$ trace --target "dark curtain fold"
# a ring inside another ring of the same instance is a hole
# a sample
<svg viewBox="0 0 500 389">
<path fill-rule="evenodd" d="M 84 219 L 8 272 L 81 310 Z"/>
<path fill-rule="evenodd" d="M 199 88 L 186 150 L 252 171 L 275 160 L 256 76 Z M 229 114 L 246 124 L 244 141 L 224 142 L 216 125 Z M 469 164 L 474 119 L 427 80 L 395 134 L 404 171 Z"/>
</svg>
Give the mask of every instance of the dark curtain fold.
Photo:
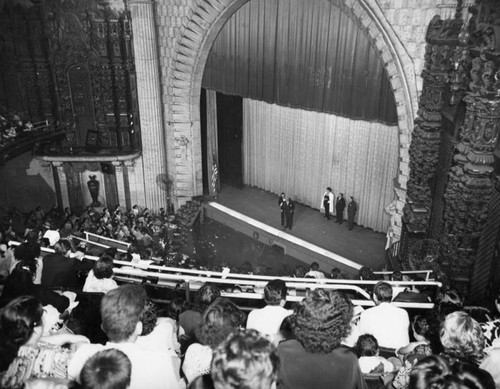
<svg viewBox="0 0 500 389">
<path fill-rule="evenodd" d="M 251 0 L 238 10 L 224 26 L 212 48 L 204 71 L 203 87 L 209 89 L 291 107 L 337 114 L 351 118 L 394 124 L 397 120 L 395 101 L 380 55 L 365 33 L 346 14 L 326 0 Z"/>
</svg>

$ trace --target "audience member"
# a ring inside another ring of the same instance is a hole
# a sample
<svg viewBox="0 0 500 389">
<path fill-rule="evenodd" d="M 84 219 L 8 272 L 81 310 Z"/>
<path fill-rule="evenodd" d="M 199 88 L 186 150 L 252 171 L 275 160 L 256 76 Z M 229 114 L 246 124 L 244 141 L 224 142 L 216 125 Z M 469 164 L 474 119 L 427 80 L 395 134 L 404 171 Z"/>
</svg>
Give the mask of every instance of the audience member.
<svg viewBox="0 0 500 389">
<path fill-rule="evenodd" d="M 179 324 L 187 338 L 191 339 L 195 339 L 195 331 L 201 323 L 203 311 L 220 296 L 220 290 L 217 286 L 209 284 L 204 284 L 198 291 L 196 296 L 194 305 L 191 308 L 180 314 L 179 319 Z"/>
<path fill-rule="evenodd" d="M 422 315 L 416 315 L 412 322 L 412 329 L 415 340 L 414 342 L 410 342 L 407 346 L 396 349 L 396 355 L 404 361 L 410 361 L 411 365 L 413 365 L 421 359 L 432 354 L 438 354 L 442 352 L 442 345 L 440 339 L 440 331 L 441 323 L 435 311 L 429 311 Z"/>
<path fill-rule="evenodd" d="M 421 360 L 432 354 L 439 354 L 443 350 L 440 339 L 440 331 L 441 323 L 436 311 L 430 311 L 423 315 L 416 315 L 413 320 L 412 325 L 413 334 L 415 341 L 402 348 L 396 349 L 396 355 L 400 358 L 404 365 L 399 369 L 392 382 L 392 386 L 397 389 L 404 389 L 408 388 L 409 382 L 409 375 L 413 366 Z"/>
<path fill-rule="evenodd" d="M 458 362 L 450 363 L 450 361 L 440 356 L 432 355 L 420 361 L 413 369 L 410 374 L 409 389 L 431 389 L 435 388 L 446 389 L 494 389 L 495 385 L 491 376 L 489 373 L 470 364 Z"/>
<path fill-rule="evenodd" d="M 42 338 L 43 332 L 43 317 L 44 310 L 40 302 L 31 296 L 22 296 L 14 299 L 5 306 L 1 313 L 0 320 L 0 387 L 4 389 L 24 387 L 28 379 L 49 377 L 62 378 L 67 378 L 67 364 L 73 353 L 71 349 L 60 347 L 64 344 L 77 344 L 89 341 L 85 337 L 76 335 L 66 334 Z"/>
<path fill-rule="evenodd" d="M 389 283 L 381 281 L 377 283 L 373 289 L 373 300 L 375 303 L 375 307 L 369 308 L 362 312 L 359 320 L 358 327 L 360 334 L 372 334 L 378 340 L 380 347 L 393 350 L 388 353 L 394 356 L 394 349 L 405 346 L 410 342 L 408 331 L 410 324 L 410 320 L 407 312 L 403 309 L 391 304 L 392 296 L 392 288 Z"/>
<path fill-rule="evenodd" d="M 321 271 L 319 269 L 319 264 L 316 262 L 312 262 L 314 263 L 311 263 L 309 271 L 305 274 L 305 278 L 309 276 L 313 278 L 319 279 L 323 279 L 325 278 L 325 274 Z"/>
<path fill-rule="evenodd" d="M 14 255 L 12 260 L 10 264 L 11 273 L 18 263 L 22 261 L 26 262 L 30 262 L 37 263 L 37 258 L 40 254 L 40 246 L 37 244 L 32 244 L 22 243 L 14 248 Z"/>
<path fill-rule="evenodd" d="M 81 389 L 127 389 L 131 382 L 131 374 L 132 366 L 129 358 L 121 351 L 117 349 L 108 349 L 96 353 L 88 359 L 83 367 L 80 375 Z"/>
<path fill-rule="evenodd" d="M 481 324 L 482 331 L 485 338 L 485 352 L 486 356 L 479 366 L 481 368 L 489 372 L 492 376 L 495 382 L 497 389 L 500 389 L 500 318 L 497 317 L 485 323 Z M 497 316 L 500 312 L 500 290 L 498 290 L 494 302 L 497 313 Z"/>
<path fill-rule="evenodd" d="M 392 385 L 395 389 L 407 389 L 409 385 L 409 376 L 412 368 L 421 360 L 429 355 L 442 353 L 443 348 L 440 339 L 441 322 L 436 311 L 430 311 L 423 315 L 416 315 L 412 323 L 412 328 L 415 341 L 406 346 L 396 350 L 396 354 L 404 364 L 398 371 L 393 380 Z"/>
<path fill-rule="evenodd" d="M 388 352 L 390 356 L 394 355 L 394 349 L 405 346 L 409 344 L 409 317 L 407 311 L 392 304 L 391 305 L 392 295 L 392 288 L 390 284 L 386 282 L 379 282 L 374 286 L 373 298 L 375 306 L 362 312 L 359 320 L 358 327 L 360 334 L 372 334 L 377 340 L 381 348 L 391 349 L 393 350 Z M 381 351 L 382 356 L 386 355 Z"/>
<path fill-rule="evenodd" d="M 12 257 L 7 255 L 8 249 L 7 245 L 4 243 L 0 243 L 0 281 L 2 281 L 6 279 L 10 273 L 11 263 L 11 259 Z"/>
<path fill-rule="evenodd" d="M 171 351 L 177 353 L 180 351 L 180 346 L 178 342 L 177 331 L 177 324 L 170 319 L 157 316 L 157 307 L 152 301 L 148 301 L 146 308 L 142 315 L 141 320 L 143 327 L 141 335 L 137 339 L 135 343 L 143 347 L 153 349 L 153 350 L 158 348 Z"/>
<path fill-rule="evenodd" d="M 278 376 L 281 388 L 314 388 L 318 389 L 329 388 L 333 385 L 338 389 L 365 389 L 366 385 L 355 354 L 347 348 L 341 347 L 341 340 L 349 334 L 352 315 L 352 304 L 341 292 L 316 289 L 298 304 L 294 314 L 289 317 L 294 338 L 281 342 L 278 347 L 278 355 L 280 364 Z"/>
<path fill-rule="evenodd" d="M 212 352 L 228 335 L 244 326 L 245 320 L 245 314 L 233 303 L 227 299 L 220 297 L 207 308 L 203 314 L 201 324 L 197 330 L 196 336 L 199 342 L 191 344 L 185 353 L 185 357 L 182 369 L 188 382 L 192 381 L 199 376 L 210 373 L 210 369 L 212 358 Z"/>
<path fill-rule="evenodd" d="M 297 265 L 294 269 L 292 276 L 292 277 L 297 278 L 301 278 L 305 277 L 306 271 L 306 269 L 301 265 Z"/>
<path fill-rule="evenodd" d="M 436 297 L 435 303 L 438 311 L 442 321 L 450 313 L 462 310 L 463 306 L 463 299 L 459 292 L 455 289 L 446 287 L 441 289 Z"/>
<path fill-rule="evenodd" d="M 52 223 L 48 222 L 45 224 L 46 230 L 43 235 L 43 238 L 47 238 L 49 241 L 50 247 L 55 247 L 56 243 L 58 243 L 60 239 L 60 234 L 58 229 L 53 229 L 52 227 Z"/>
<path fill-rule="evenodd" d="M 252 310 L 248 316 L 246 329 L 254 329 L 265 335 L 269 336 L 270 340 L 274 341 L 277 337 L 279 333 L 280 327 L 285 317 L 290 315 L 294 312 L 284 308 L 286 302 L 287 290 L 286 283 L 278 278 L 269 282 L 264 289 L 264 300 L 267 304 L 264 308 Z"/>
<path fill-rule="evenodd" d="M 88 272 L 95 263 L 91 261 L 87 262 L 70 256 L 72 248 L 70 241 L 65 239 L 61 239 L 54 246 L 55 253 L 46 255 L 43 259 L 43 268 L 41 282 L 45 285 L 51 287 L 59 287 L 76 290 L 78 289 L 78 272 L 81 271 Z"/>
<path fill-rule="evenodd" d="M 333 279 L 339 279 L 348 278 L 344 276 L 343 275 L 340 269 L 336 267 L 333 267 L 330 273 L 330 278 Z"/>
<path fill-rule="evenodd" d="M 109 339 L 106 345 L 96 344 L 85 345 L 77 350 L 68 367 L 69 376 L 73 379 L 79 381 L 81 371 L 86 361 L 94 354 L 104 349 L 116 348 L 125 353 L 132 363 L 131 389 L 177 388 L 182 387 L 179 372 L 176 368 L 179 364 L 178 358 L 174 353 L 161 349 L 153 350 L 139 346 L 135 343 L 138 337 L 142 332 L 142 326 L 141 317 L 145 311 L 147 299 L 145 290 L 140 286 L 128 284 L 109 291 L 103 298 L 101 304 L 102 327 Z"/>
<path fill-rule="evenodd" d="M 500 389 L 500 346 L 499 348 L 495 348 L 488 350 L 485 358 L 481 363 L 479 367 L 484 370 L 491 374 L 496 386 L 496 389 Z"/>
<path fill-rule="evenodd" d="M 485 348 L 500 348 L 500 294 L 500 288 L 497 292 L 494 302 L 496 312 L 495 313 L 496 317 L 494 317 L 490 320 L 484 323 L 481 323 L 481 327 L 485 338 Z"/>
<path fill-rule="evenodd" d="M 114 279 L 112 278 L 113 274 L 113 269 L 114 265 L 113 261 L 113 257 L 106 255 L 102 255 L 95 264 L 93 268 L 89 272 L 83 287 L 83 292 L 106 293 L 109 291 L 118 287 L 118 285 Z"/>
<path fill-rule="evenodd" d="M 369 373 L 378 373 L 391 372 L 395 369 L 393 364 L 385 358 L 381 357 L 379 354 L 379 348 L 378 343 L 375 337 L 369 334 L 363 334 L 358 339 L 355 348 L 358 356 L 358 360 L 362 373 L 368 374 Z"/>
<path fill-rule="evenodd" d="M 1 305 L 3 305 L 17 297 L 28 295 L 33 297 L 40 301 L 42 305 L 51 305 L 57 309 L 61 313 L 65 311 L 69 306 L 70 302 L 68 298 L 52 290 L 44 285 L 35 285 L 33 281 L 35 277 L 36 269 L 36 262 L 30 261 L 23 261 L 18 263 L 15 268 L 6 280 L 2 293 L 2 301 Z"/>
<path fill-rule="evenodd" d="M 359 270 L 359 276 L 360 280 L 370 281 L 372 280 L 376 280 L 378 279 L 371 268 L 364 266 L 362 266 Z"/>
<path fill-rule="evenodd" d="M 258 331 L 252 330 L 235 331 L 214 350 L 211 371 L 211 375 L 216 389 L 252 388 L 265 389 L 270 389 L 275 387 L 277 377 L 278 361 L 275 347 L 265 338 L 259 335 Z"/>
<path fill-rule="evenodd" d="M 472 318 L 466 313 L 462 311 L 457 311 L 447 315 L 442 325 L 440 338 L 443 348 L 443 355 L 451 361 L 459 361 L 472 364 L 478 366 L 484 356 L 483 352 L 484 348 L 484 337 L 479 323 Z"/>
<path fill-rule="evenodd" d="M 359 319 L 361 314 L 365 309 L 361 306 L 353 306 L 353 314 L 350 325 L 350 332 L 346 337 L 342 339 L 342 345 L 349 347 L 354 348 L 358 339 L 360 335 L 358 327 Z"/>
</svg>

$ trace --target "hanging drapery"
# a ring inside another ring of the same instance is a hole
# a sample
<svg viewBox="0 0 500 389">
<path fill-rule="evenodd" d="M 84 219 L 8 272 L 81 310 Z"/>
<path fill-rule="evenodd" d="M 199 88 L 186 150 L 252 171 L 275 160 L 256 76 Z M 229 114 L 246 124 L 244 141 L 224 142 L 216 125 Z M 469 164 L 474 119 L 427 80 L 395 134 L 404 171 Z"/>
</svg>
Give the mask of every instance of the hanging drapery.
<svg viewBox="0 0 500 389">
<path fill-rule="evenodd" d="M 208 185 L 209 187 L 209 192 L 211 196 L 217 196 L 220 190 L 219 179 L 218 148 L 218 138 L 217 115 L 217 109 L 216 92 L 212 90 L 206 90 L 207 112 L 207 166 L 209 181 Z"/>
<path fill-rule="evenodd" d="M 353 120 L 329 114 L 282 107 L 244 98 L 243 109 L 243 151 L 244 183 L 276 193 L 285 192 L 300 203 L 319 209 L 321 199 L 326 187 L 331 186 L 335 193 L 343 192 L 346 199 L 352 195 L 358 203 L 358 212 L 355 221 L 359 224 L 384 233 L 390 224 L 389 216 L 384 211 L 384 207 L 394 199 L 393 180 L 397 175 L 398 159 L 398 127 L 377 123 Z"/>
<path fill-rule="evenodd" d="M 393 94 L 378 50 L 374 47 L 365 31 L 361 30 L 349 16 L 326 0 L 251 0 L 234 13 L 220 32 L 208 57 L 203 78 L 203 87 L 231 95 L 235 95 L 285 106 L 330 113 L 352 118 L 393 124 L 397 123 L 396 107 Z"/>
</svg>

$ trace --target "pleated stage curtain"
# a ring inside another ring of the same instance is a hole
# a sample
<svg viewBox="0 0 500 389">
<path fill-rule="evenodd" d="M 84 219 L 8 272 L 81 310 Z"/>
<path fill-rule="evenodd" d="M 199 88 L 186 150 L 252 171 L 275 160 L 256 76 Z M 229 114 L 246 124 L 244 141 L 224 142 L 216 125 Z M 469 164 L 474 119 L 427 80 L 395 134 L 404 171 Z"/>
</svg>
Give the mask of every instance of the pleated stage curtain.
<svg viewBox="0 0 500 389">
<path fill-rule="evenodd" d="M 204 70 L 203 87 L 230 95 L 236 95 L 273 104 L 335 114 L 361 120 L 382 122 L 390 125 L 397 124 L 396 106 L 393 93 L 379 52 L 365 31 L 359 28 L 353 19 L 327 0 L 250 0 L 235 12 L 222 29 L 212 47 Z"/>
<path fill-rule="evenodd" d="M 244 98 L 243 107 L 243 176 L 244 184 L 261 188 L 277 194 L 283 191 L 302 204 L 318 209 L 326 187 L 331 186 L 336 195 L 341 191 L 346 199 L 352 195 L 358 203 L 358 213 L 355 220 L 358 224 L 384 233 L 390 225 L 389 217 L 384 211 L 384 207 L 394 200 L 393 181 L 397 174 L 398 162 L 398 127 L 379 123 L 354 120 L 334 115 L 278 106 Z"/>
</svg>

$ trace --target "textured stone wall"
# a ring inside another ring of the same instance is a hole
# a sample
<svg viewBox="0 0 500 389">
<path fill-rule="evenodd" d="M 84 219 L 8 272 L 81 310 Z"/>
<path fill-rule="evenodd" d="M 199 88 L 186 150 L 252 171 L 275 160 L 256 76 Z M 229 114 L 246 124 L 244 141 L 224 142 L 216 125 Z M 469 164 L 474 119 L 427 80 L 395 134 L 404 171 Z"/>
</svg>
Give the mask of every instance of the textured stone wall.
<svg viewBox="0 0 500 389">
<path fill-rule="evenodd" d="M 417 76 L 417 88 L 419 92 L 422 90 L 422 80 L 420 76 L 424 64 L 425 44 L 424 37 L 430 20 L 436 15 L 440 15 L 442 19 L 454 18 L 457 0 L 421 0 L 417 1 L 411 0 L 378 0 L 378 3 L 389 23 L 401 41 L 412 62 L 405 65 L 413 67 L 414 71 Z"/>
<path fill-rule="evenodd" d="M 174 205 L 180 206 L 192 196 L 201 194 L 202 188 L 196 190 L 196 186 L 193 182 L 193 175 L 202 177 L 201 158 L 200 154 L 198 167 L 194 167 L 192 155 L 187 155 L 188 147 L 193 139 L 191 135 L 191 119 L 188 110 L 183 108 L 174 112 L 170 108 L 169 102 L 172 98 L 173 83 L 182 83 L 182 79 L 173 80 L 173 70 L 172 65 L 176 48 L 190 17 L 197 5 L 197 0 L 164 0 L 156 2 L 158 37 L 162 94 L 164 106 L 164 124 L 167 146 L 166 155 L 168 176 L 174 183 L 172 196 Z M 183 120 L 184 124 L 181 127 L 183 131 L 175 133 L 172 124 L 173 120 Z M 185 62 L 194 64 L 194 58 L 185 57 Z M 178 142 L 182 139 L 181 143 L 191 142 L 184 146 Z"/>
</svg>

